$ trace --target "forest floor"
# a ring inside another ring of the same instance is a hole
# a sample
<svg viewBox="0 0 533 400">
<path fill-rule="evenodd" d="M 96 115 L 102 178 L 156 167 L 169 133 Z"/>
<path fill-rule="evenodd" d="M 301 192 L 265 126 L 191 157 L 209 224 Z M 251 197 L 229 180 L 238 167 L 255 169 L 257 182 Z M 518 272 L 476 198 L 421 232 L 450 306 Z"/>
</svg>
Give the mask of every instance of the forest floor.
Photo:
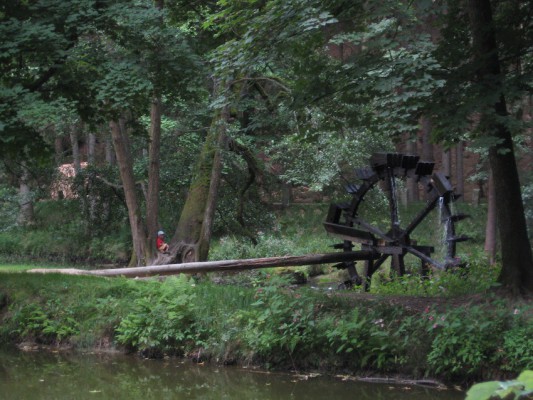
<svg viewBox="0 0 533 400">
<path fill-rule="evenodd" d="M 485 306 L 490 307 L 495 298 L 506 300 L 512 305 L 516 307 L 533 304 L 533 296 L 520 297 L 512 296 L 507 292 L 501 289 L 494 289 L 489 293 L 478 293 L 456 296 L 420 296 L 389 294 L 383 294 L 359 293 L 348 291 L 336 291 L 334 295 L 347 297 L 355 303 L 360 302 L 387 304 L 393 306 L 401 307 L 407 310 L 415 312 L 422 312 L 428 309 L 428 307 L 438 311 L 443 311 L 447 309 L 453 308 L 475 306 Z"/>
</svg>

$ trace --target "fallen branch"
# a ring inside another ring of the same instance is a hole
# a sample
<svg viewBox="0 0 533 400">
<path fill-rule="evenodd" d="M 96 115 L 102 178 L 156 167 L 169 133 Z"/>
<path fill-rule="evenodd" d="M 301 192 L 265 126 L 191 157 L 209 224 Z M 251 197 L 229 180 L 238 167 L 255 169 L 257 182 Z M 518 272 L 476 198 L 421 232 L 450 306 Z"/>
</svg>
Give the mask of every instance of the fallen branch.
<svg viewBox="0 0 533 400">
<path fill-rule="evenodd" d="M 353 252 L 345 252 L 297 256 L 290 256 L 235 260 L 228 260 L 160 265 L 156 266 L 136 267 L 95 270 L 67 269 L 34 269 L 26 271 L 29 273 L 57 273 L 73 275 L 85 275 L 114 277 L 118 276 L 129 277 L 138 277 L 172 275 L 183 273 L 190 274 L 196 273 L 215 272 L 238 271 L 274 267 L 298 266 L 348 261 L 369 260 L 378 258 L 379 254 L 371 251 L 357 251 Z"/>
</svg>

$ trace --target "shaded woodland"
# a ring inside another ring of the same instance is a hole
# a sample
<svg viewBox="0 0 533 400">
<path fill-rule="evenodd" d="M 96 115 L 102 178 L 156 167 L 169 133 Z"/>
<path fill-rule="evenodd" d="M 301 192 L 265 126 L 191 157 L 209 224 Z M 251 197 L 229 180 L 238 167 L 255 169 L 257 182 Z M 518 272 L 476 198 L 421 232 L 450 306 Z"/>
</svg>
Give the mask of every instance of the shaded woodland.
<svg viewBox="0 0 533 400">
<path fill-rule="evenodd" d="M 265 225 L 268 208 L 286 206 L 296 199 L 323 201 L 337 195 L 357 167 L 365 166 L 374 151 L 417 153 L 425 160 L 435 162 L 467 203 L 489 202 L 485 246 L 492 262 L 501 261 L 500 283 L 513 293 L 533 292 L 533 261 L 527 223 L 532 220 L 531 197 L 531 104 L 533 61 L 533 15 L 528 1 L 500 2 L 487 0 L 398 2 L 308 1 L 163 1 L 33 0 L 9 2 L 0 6 L 0 57 L 1 79 L 0 123 L 1 191 L 3 207 L 5 229 L 29 229 L 34 225 L 34 206 L 40 201 L 77 199 L 84 224 L 75 227 L 90 237 L 103 237 L 126 222 L 131 248 L 128 257 L 130 267 L 207 260 L 214 231 L 226 231 L 255 240 Z M 156 252 L 156 232 L 161 229 L 168 231 L 170 248 L 168 255 Z M 408 181 L 403 192 L 405 203 L 424 201 L 424 194 Z"/>
</svg>

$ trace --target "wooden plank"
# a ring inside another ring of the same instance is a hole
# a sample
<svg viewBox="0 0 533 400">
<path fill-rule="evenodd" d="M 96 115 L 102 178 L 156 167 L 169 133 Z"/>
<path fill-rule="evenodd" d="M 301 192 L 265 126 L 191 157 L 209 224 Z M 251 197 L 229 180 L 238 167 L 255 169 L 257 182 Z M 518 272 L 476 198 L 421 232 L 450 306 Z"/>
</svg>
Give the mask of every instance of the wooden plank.
<svg viewBox="0 0 533 400">
<path fill-rule="evenodd" d="M 56 273 L 76 275 L 86 275 L 112 277 L 120 276 L 129 277 L 138 277 L 172 275 L 183 273 L 191 274 L 196 273 L 215 272 L 238 271 L 274 267 L 282 267 L 332 263 L 347 261 L 367 260 L 378 258 L 379 254 L 372 251 L 356 251 L 352 252 L 344 252 L 320 254 L 297 256 L 288 256 L 250 259 L 236 260 L 227 260 L 203 262 L 197 262 L 178 264 L 171 264 L 155 266 L 110 269 L 96 270 L 64 269 L 33 269 L 26 272 L 31 273 Z"/>
<path fill-rule="evenodd" d="M 323 224 L 327 232 L 337 237 L 359 243 L 369 244 L 373 244 L 375 241 L 375 237 L 369 232 L 354 228 L 349 226 L 338 224 L 326 222 Z"/>
</svg>

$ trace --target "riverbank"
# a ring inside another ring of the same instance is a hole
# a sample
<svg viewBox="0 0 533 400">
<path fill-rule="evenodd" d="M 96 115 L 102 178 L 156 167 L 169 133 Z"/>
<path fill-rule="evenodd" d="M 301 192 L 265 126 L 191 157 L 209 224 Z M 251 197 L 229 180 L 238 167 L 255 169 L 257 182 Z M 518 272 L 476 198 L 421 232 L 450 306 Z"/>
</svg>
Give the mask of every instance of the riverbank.
<svg viewBox="0 0 533 400">
<path fill-rule="evenodd" d="M 464 387 L 481 380 L 501 380 L 515 376 L 523 370 L 533 368 L 533 337 L 532 302 L 507 299 L 488 293 L 453 298 L 433 297 L 380 296 L 294 287 L 281 277 L 258 272 L 244 277 L 240 274 L 222 284 L 216 284 L 204 277 L 198 280 L 182 276 L 176 278 L 140 280 L 50 274 L 2 273 L 0 281 L 0 341 L 4 343 L 64 347 L 76 350 L 115 350 L 154 358 L 169 357 L 186 357 L 198 362 L 252 366 L 273 370 L 308 372 L 312 371 L 333 375 L 376 377 L 400 377 L 412 380 L 430 379 Z"/>
</svg>

